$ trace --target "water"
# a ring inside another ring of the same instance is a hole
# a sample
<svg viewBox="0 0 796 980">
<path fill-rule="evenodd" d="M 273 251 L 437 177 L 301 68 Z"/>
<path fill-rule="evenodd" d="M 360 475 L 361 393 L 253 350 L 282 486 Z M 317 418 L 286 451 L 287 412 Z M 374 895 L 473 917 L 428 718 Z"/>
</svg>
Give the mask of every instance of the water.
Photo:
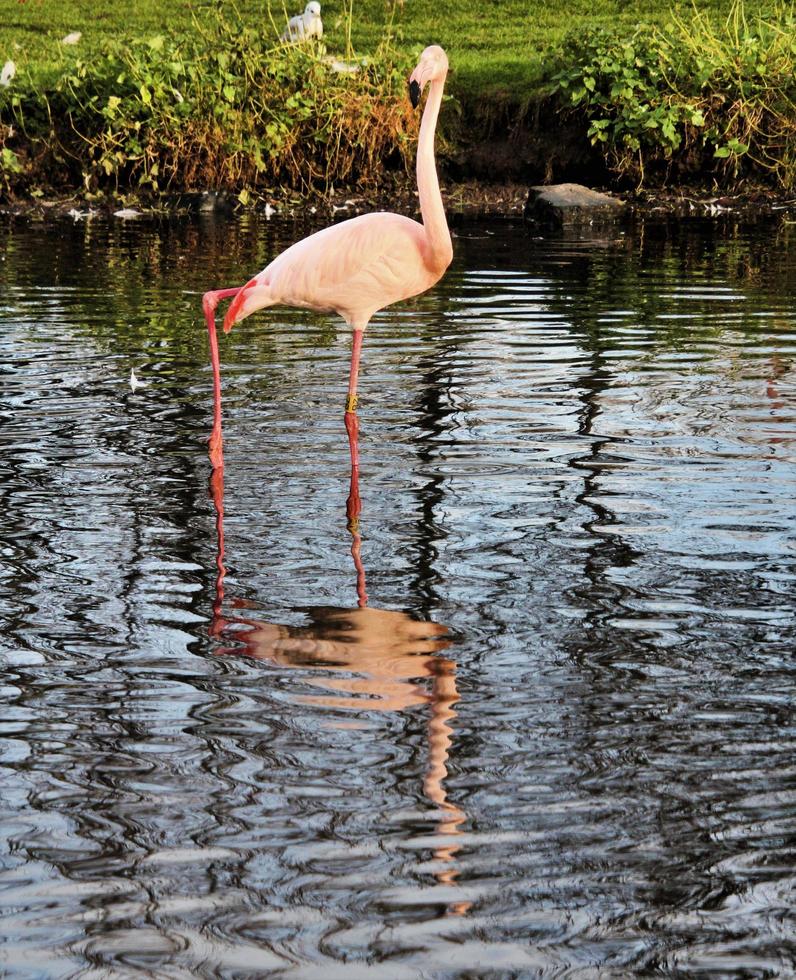
<svg viewBox="0 0 796 980">
<path fill-rule="evenodd" d="M 796 721 L 794 717 L 796 630 L 796 228 L 785 223 L 655 224 L 588 240 L 530 238 L 516 222 L 464 224 L 456 231 L 454 267 L 434 292 L 378 316 L 366 336 L 361 381 L 361 515 L 347 528 L 348 450 L 342 419 L 350 340 L 334 319 L 281 309 L 251 318 L 223 339 L 225 482 L 209 485 L 210 374 L 198 293 L 242 281 L 308 226 L 206 221 L 18 224 L 0 227 L 3 362 L 0 366 L 0 651 L 3 663 L 0 717 L 0 970 L 15 977 L 364 976 L 777 976 L 796 972 Z M 220 553 L 216 507 L 223 506 L 224 551 Z M 131 367 L 147 386 L 130 390 Z"/>
</svg>

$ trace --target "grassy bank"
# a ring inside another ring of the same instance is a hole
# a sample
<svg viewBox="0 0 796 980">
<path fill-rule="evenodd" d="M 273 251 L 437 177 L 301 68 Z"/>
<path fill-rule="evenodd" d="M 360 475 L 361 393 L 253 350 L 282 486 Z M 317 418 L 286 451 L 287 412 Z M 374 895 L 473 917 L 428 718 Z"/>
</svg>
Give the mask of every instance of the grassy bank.
<svg viewBox="0 0 796 980">
<path fill-rule="evenodd" d="M 114 0 L 24 0 L 6 0 L 6 15 L 0 27 L 0 63 L 13 58 L 18 69 L 9 89 L 0 89 L 0 192 L 29 193 L 42 183 L 85 190 L 229 188 L 246 195 L 283 186 L 304 190 L 341 182 L 362 185 L 409 166 L 416 123 L 404 100 L 405 72 L 421 48 L 432 41 L 445 45 L 451 61 L 450 102 L 444 113 L 450 155 L 466 162 L 468 148 L 500 137 L 537 142 L 536 161 L 561 150 L 562 131 L 627 181 L 705 178 L 731 184 L 749 175 L 786 191 L 796 185 L 796 44 L 792 7 L 764 8 L 761 0 L 712 0 L 694 7 L 668 8 L 649 0 L 629 4 L 606 0 L 575 0 L 564 8 L 509 0 L 453 3 L 449 0 L 331 0 L 322 4 L 325 32 L 323 48 L 286 47 L 277 43 L 287 15 L 304 5 L 251 0 L 172 3 L 144 0 L 123 7 Z M 367 57 L 354 76 L 339 72 L 330 62 L 353 61 Z M 529 179 L 543 178 L 538 162 L 526 168 Z M 75 46 L 61 40 L 75 30 L 83 35 Z"/>
<path fill-rule="evenodd" d="M 451 89 L 459 98 L 496 97 L 510 98 L 534 89 L 544 79 L 550 54 L 570 32 L 583 35 L 596 28 L 614 27 L 630 34 L 637 24 L 662 25 L 669 19 L 670 6 L 657 0 L 572 0 L 566 5 L 504 0 L 323 0 L 322 11 L 328 50 L 344 53 L 349 32 L 354 49 L 363 55 L 375 51 L 389 25 L 393 25 L 401 46 L 416 52 L 431 42 L 445 46 L 452 65 Z M 304 0 L 225 0 L 221 2 L 194 0 L 165 4 L 158 0 L 137 0 L 126 5 L 113 0 L 26 0 L 5 0 L 0 29 L 0 59 L 13 58 L 20 66 L 55 74 L 63 68 L 65 49 L 59 40 L 71 32 L 81 31 L 83 46 L 119 37 L 195 31 L 195 22 L 207 23 L 219 8 L 232 21 L 235 7 L 244 23 L 267 41 L 276 41 L 288 14 L 298 13 Z M 731 0 L 709 0 L 699 3 L 699 10 L 718 21 L 727 15 Z M 747 4 L 751 14 L 770 8 L 760 0 Z M 683 16 L 690 17 L 690 5 L 683 5 Z"/>
<path fill-rule="evenodd" d="M 103 190 L 172 191 L 213 188 L 239 191 L 244 204 L 249 191 L 269 191 L 281 185 L 303 191 L 328 188 L 333 183 L 368 184 L 384 168 L 406 168 L 418 123 L 403 94 L 410 59 L 385 38 L 367 63 L 347 62 L 357 70 L 351 75 L 319 46 L 281 44 L 274 37 L 252 28 L 240 14 L 217 6 L 192 20 L 190 28 L 120 39 L 106 38 L 59 54 L 59 63 L 21 67 L 6 91 L 0 90 L 0 151 L 5 166 L 4 181 L 8 192 L 45 179 L 51 187 L 75 187 L 90 194 Z"/>
</svg>

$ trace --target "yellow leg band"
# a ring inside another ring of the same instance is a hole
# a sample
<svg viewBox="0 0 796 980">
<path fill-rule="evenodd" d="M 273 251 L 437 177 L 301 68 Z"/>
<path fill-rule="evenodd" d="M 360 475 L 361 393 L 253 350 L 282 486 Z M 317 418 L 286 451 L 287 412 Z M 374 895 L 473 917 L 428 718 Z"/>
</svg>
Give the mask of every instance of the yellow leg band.
<svg viewBox="0 0 796 980">
<path fill-rule="evenodd" d="M 346 399 L 345 412 L 355 412 L 357 408 L 358 402 L 358 396 L 355 394 L 349 394 Z"/>
</svg>

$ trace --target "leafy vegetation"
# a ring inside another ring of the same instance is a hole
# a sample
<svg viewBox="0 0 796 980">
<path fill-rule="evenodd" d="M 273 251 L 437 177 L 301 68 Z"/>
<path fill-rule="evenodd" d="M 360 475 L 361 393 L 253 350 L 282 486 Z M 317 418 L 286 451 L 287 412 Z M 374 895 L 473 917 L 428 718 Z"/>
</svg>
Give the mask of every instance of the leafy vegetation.
<svg viewBox="0 0 796 980">
<path fill-rule="evenodd" d="M 157 34 L 131 41 L 106 40 L 90 58 L 75 57 L 49 86 L 40 86 L 30 73 L 0 97 L 0 118 L 6 123 L 3 153 L 21 171 L 15 146 L 28 147 L 30 174 L 47 173 L 50 183 L 81 184 L 87 192 L 105 186 L 153 189 L 221 187 L 243 191 L 284 184 L 295 188 L 324 187 L 335 181 L 367 182 L 388 159 L 403 164 L 417 123 L 404 95 L 408 58 L 398 55 L 387 37 L 373 58 L 348 72 L 315 45 L 268 44 L 258 32 L 218 8 L 215 16 L 195 23 L 193 31 L 172 35 Z"/>
<path fill-rule="evenodd" d="M 341 183 L 366 185 L 409 164 L 417 121 L 405 100 L 405 73 L 424 45 L 435 40 L 447 47 L 453 68 L 449 88 L 454 100 L 443 115 L 449 138 L 462 146 L 488 138 L 490 122 L 533 117 L 528 110 L 541 103 L 565 108 L 617 173 L 654 182 L 707 174 L 724 182 L 752 174 L 786 190 L 796 185 L 794 154 L 796 33 L 792 6 L 762 15 L 762 0 L 702 0 L 698 6 L 668 8 L 655 0 L 574 0 L 565 8 L 506 0 L 323 0 L 324 43 L 292 46 L 278 42 L 287 17 L 303 6 L 302 0 L 195 0 L 166 5 L 150 0 L 122 6 L 114 0 L 25 0 L 0 25 L 0 60 L 15 59 L 18 71 L 9 88 L 0 88 L 0 192 L 30 192 L 40 185 L 84 189 L 234 189 L 245 202 L 250 194 L 281 186 L 304 190 Z M 76 47 L 63 44 L 62 37 L 75 29 L 84 33 Z M 357 67 L 354 74 L 339 70 L 341 61 Z M 558 139 L 549 131 L 531 138 Z"/>
<path fill-rule="evenodd" d="M 599 30 L 584 38 L 571 36 L 561 51 L 559 72 L 554 76 L 554 90 L 564 95 L 571 106 L 584 110 L 588 119 L 588 135 L 593 144 L 603 144 L 615 169 L 643 179 L 647 168 L 676 168 L 681 176 L 689 171 L 712 172 L 726 182 L 750 172 L 769 176 L 774 184 L 790 191 L 796 184 L 796 21 L 792 8 L 782 7 L 765 17 L 748 18 L 742 0 L 735 0 L 724 24 L 719 26 L 695 8 L 689 21 L 677 15 L 666 28 L 642 28 L 630 36 Z"/>
</svg>

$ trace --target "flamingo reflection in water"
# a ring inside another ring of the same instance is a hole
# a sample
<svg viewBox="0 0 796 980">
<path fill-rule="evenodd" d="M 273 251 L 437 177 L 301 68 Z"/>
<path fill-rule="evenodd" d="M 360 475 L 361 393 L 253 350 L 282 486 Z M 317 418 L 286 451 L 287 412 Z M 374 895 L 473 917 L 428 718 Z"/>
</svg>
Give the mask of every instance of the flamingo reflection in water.
<svg viewBox="0 0 796 980">
<path fill-rule="evenodd" d="M 441 814 L 436 833 L 443 839 L 433 852 L 438 868 L 434 873 L 439 885 L 454 886 L 459 873 L 454 864 L 460 845 L 455 840 L 467 815 L 447 798 L 445 784 L 457 695 L 455 662 L 438 654 L 452 643 L 443 625 L 414 620 L 403 612 L 368 607 L 359 528 L 360 503 L 357 466 L 352 468 L 347 508 L 348 528 L 352 537 L 351 552 L 356 570 L 358 605 L 350 609 L 316 609 L 312 615 L 312 625 L 296 628 L 235 614 L 224 615 L 224 469 L 214 468 L 209 482 L 215 508 L 218 539 L 216 593 L 210 632 L 216 639 L 232 643 L 217 650 L 222 655 L 243 655 L 282 667 L 320 670 L 309 682 L 325 693 L 296 698 L 303 703 L 335 709 L 395 712 L 423 704 L 429 704 L 428 742 L 429 760 L 423 784 L 424 793 Z M 447 915 L 465 915 L 472 903 L 454 900 L 447 904 Z M 241 609 L 244 603 L 231 601 L 231 607 Z M 420 681 L 431 680 L 427 688 Z"/>
</svg>

